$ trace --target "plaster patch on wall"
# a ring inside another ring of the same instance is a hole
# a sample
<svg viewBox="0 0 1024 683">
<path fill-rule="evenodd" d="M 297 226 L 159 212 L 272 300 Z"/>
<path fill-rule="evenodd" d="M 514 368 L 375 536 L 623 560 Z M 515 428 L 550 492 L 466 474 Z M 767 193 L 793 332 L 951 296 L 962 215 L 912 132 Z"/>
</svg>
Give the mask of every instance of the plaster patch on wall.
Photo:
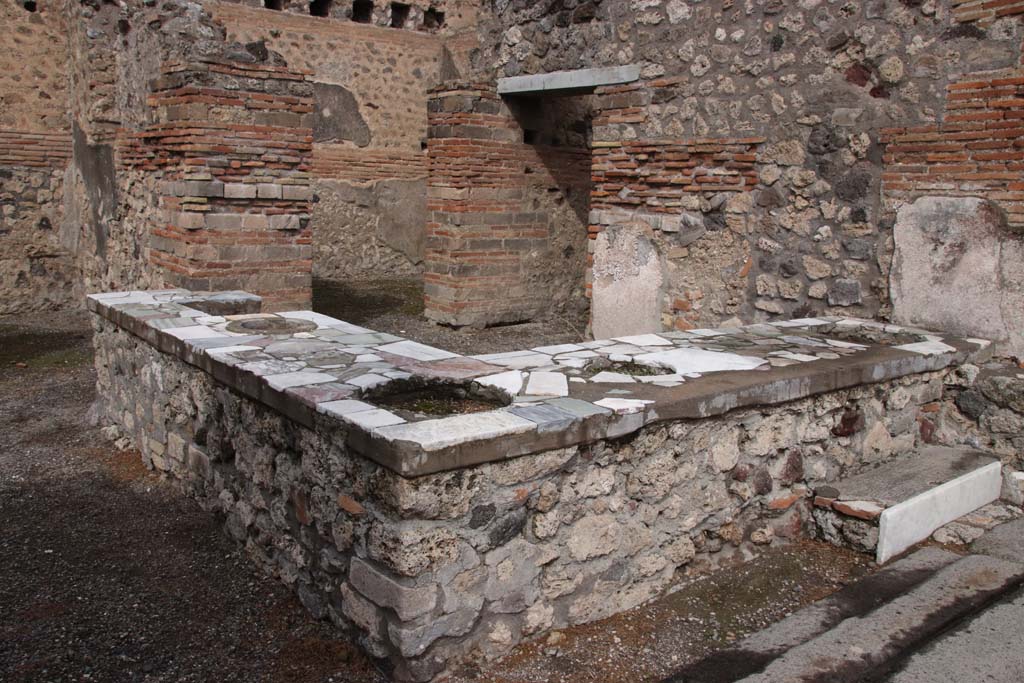
<svg viewBox="0 0 1024 683">
<path fill-rule="evenodd" d="M 592 312 L 593 318 L 592 326 L 594 337 L 600 339 L 631 334 L 661 331 L 661 303 L 664 275 L 660 257 L 647 224 L 638 221 L 609 227 L 598 235 L 595 246 Z"/>
<path fill-rule="evenodd" d="M 895 322 L 923 326 L 994 340 L 1003 351 L 1024 356 L 1024 276 L 1021 266 L 1024 261 L 1024 239 L 1009 229 L 1005 213 L 993 202 L 973 197 L 923 197 L 899 209 L 894 229 L 895 253 L 890 279 Z"/>
<path fill-rule="evenodd" d="M 316 106 L 314 114 L 313 131 L 314 142 L 327 142 L 350 141 L 361 147 L 367 146 L 371 141 L 370 128 L 360 113 L 359 104 L 351 91 L 339 85 L 323 83 L 313 83 Z"/>
<path fill-rule="evenodd" d="M 75 164 L 79 170 L 89 203 L 92 228 L 95 239 L 95 252 L 101 259 L 105 258 L 108 230 L 108 222 L 114 219 L 116 207 L 118 203 L 118 194 L 113 155 L 113 151 L 110 145 L 103 144 L 95 145 L 89 143 L 84 132 L 76 121 L 72 133 Z"/>
</svg>

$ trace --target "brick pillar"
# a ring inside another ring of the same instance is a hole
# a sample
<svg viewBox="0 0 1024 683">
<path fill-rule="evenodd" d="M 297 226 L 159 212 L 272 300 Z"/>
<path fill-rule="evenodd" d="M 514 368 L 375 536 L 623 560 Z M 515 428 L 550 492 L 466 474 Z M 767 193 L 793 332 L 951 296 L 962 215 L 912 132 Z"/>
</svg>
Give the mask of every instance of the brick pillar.
<svg viewBox="0 0 1024 683">
<path fill-rule="evenodd" d="M 428 101 L 428 217 L 425 257 L 425 313 L 429 319 L 458 326 L 471 325 L 478 326 L 531 319 L 546 305 L 543 283 L 528 283 L 527 254 L 546 249 L 549 235 L 547 214 L 528 210 L 524 205 L 527 192 L 526 162 L 535 156 L 523 139 L 522 129 L 491 86 L 475 85 L 434 91 Z"/>
<path fill-rule="evenodd" d="M 268 310 L 310 306 L 312 249 L 308 224 L 312 193 L 309 174 L 312 144 L 312 89 L 305 73 L 273 65 L 212 61 L 165 64 L 161 77 L 153 83 L 149 102 L 152 122 L 143 131 L 129 135 L 119 151 L 124 164 L 138 172 L 141 184 L 155 186 L 157 207 L 150 228 L 148 261 L 161 273 L 165 284 L 197 290 L 243 289 L 263 296 Z"/>
</svg>

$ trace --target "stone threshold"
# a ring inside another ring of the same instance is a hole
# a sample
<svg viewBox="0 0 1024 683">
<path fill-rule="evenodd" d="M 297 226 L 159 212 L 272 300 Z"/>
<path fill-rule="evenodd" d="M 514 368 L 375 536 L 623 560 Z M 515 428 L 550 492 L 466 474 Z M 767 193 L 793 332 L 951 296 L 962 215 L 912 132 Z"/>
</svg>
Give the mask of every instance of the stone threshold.
<svg viewBox="0 0 1024 683">
<path fill-rule="evenodd" d="M 260 298 L 244 292 L 197 293 L 179 290 L 98 293 L 88 296 L 88 309 L 160 350 L 207 372 L 216 380 L 306 426 L 334 423 L 346 432 L 347 445 L 360 454 L 405 477 L 414 477 L 632 434 L 648 424 L 671 420 L 708 418 L 739 408 L 783 403 L 831 391 L 922 373 L 988 357 L 989 342 L 872 321 L 837 317 L 809 318 L 726 328 L 657 333 L 467 357 L 307 311 L 260 314 Z M 410 421 L 363 398 L 364 392 L 400 380 L 414 379 L 479 385 L 503 393 L 511 404 L 492 411 Z M 612 367 L 592 375 L 587 368 L 596 361 Z M 638 366 L 654 369 L 658 374 L 629 374 Z"/>
</svg>

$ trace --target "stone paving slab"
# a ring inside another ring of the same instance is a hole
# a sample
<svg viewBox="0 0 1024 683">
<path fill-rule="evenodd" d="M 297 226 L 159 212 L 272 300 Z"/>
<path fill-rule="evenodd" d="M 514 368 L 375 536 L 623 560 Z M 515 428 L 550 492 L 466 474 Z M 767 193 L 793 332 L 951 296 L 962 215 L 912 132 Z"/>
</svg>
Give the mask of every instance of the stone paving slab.
<svg viewBox="0 0 1024 683">
<path fill-rule="evenodd" d="M 769 664 L 793 648 L 816 638 L 847 619 L 860 617 L 920 585 L 937 571 L 952 564 L 960 559 L 961 555 L 935 548 L 924 548 L 849 586 L 792 614 L 784 619 L 743 639 L 739 642 L 685 668 L 667 679 L 662 683 L 730 683 L 746 676 L 757 674 Z"/>
<path fill-rule="evenodd" d="M 829 488 L 836 491 L 828 496 L 838 501 L 870 501 L 876 503 L 882 508 L 888 508 L 996 461 L 992 454 L 974 449 L 933 446 L 890 459 L 858 474 L 830 484 Z"/>
<path fill-rule="evenodd" d="M 743 683 L 780 683 L 784 681 L 840 680 L 860 680 L 901 653 L 931 639 L 945 628 L 994 598 L 1019 587 L 1024 579 L 1024 565 L 984 556 L 968 556 L 949 565 L 915 588 L 864 616 L 848 618 L 825 633 L 789 650 L 758 673 L 742 678 Z"/>
<path fill-rule="evenodd" d="M 979 357 L 988 345 L 917 329 L 852 319 L 824 317 L 738 327 L 646 334 L 469 357 L 370 330 L 311 311 L 257 314 L 258 297 L 242 293 L 193 293 L 182 289 L 156 292 L 125 292 L 90 295 L 89 309 L 156 347 L 210 373 L 214 378 L 305 425 L 312 426 L 321 404 L 387 391 L 391 382 L 443 381 L 498 388 L 513 402 L 555 406 L 580 419 L 568 421 L 560 430 L 540 406 L 528 420 L 507 407 L 470 416 L 401 418 L 404 424 L 382 424 L 393 419 L 379 413 L 356 424 L 344 419 L 352 447 L 408 477 L 631 433 L 654 421 L 708 417 L 746 406 L 770 405 L 816 394 L 938 369 Z M 662 378 L 619 370 L 615 363 L 663 367 Z M 241 320 L 258 320 L 267 333 L 235 332 L 228 328 Z M 900 344 L 868 342 L 861 333 L 867 329 L 874 337 L 897 334 Z M 589 364 L 600 362 L 604 372 L 589 372 Z"/>
<path fill-rule="evenodd" d="M 877 562 L 883 563 L 930 536 L 944 526 L 998 499 L 1002 482 L 1000 461 L 990 453 L 973 449 L 931 446 L 908 452 L 880 463 L 858 474 L 815 490 L 814 504 L 817 509 L 814 514 L 823 537 L 839 545 L 853 544 L 858 550 L 874 552 Z"/>
<path fill-rule="evenodd" d="M 1024 518 L 1022 518 L 997 526 L 983 535 L 980 539 L 973 543 L 971 547 L 972 552 L 979 553 L 1024 564 Z M 1024 621 L 1017 625 L 1019 633 Z"/>
<path fill-rule="evenodd" d="M 1021 683 L 1024 679 L 1024 650 L 1021 633 L 1024 622 L 1024 592 L 1018 591 L 1014 599 L 992 607 L 932 643 L 925 649 L 915 654 L 894 674 L 887 679 L 887 683 L 936 683 L 940 681 L 957 681 L 961 683 Z"/>
</svg>

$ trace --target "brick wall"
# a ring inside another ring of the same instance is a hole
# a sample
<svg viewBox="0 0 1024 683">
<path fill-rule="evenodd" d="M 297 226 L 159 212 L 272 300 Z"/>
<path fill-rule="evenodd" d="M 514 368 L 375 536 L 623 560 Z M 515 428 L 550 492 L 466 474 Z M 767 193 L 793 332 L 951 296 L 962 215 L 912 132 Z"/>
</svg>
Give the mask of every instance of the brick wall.
<svg viewBox="0 0 1024 683">
<path fill-rule="evenodd" d="M 416 277 L 421 269 L 427 166 L 425 149 L 427 90 L 438 83 L 443 59 L 443 34 L 435 30 L 420 30 L 423 8 L 414 6 L 404 29 L 388 26 L 389 3 L 377 3 L 373 23 L 353 23 L 346 14 L 352 3 L 332 3 L 329 17 L 308 16 L 308 3 L 291 3 L 283 13 L 234 3 L 207 0 L 204 5 L 226 27 L 229 39 L 244 43 L 263 41 L 268 48 L 282 55 L 290 66 L 309 71 L 319 116 L 314 124 L 311 175 L 318 202 L 312 207 L 311 228 L 315 277 L 336 280 L 398 276 Z M 458 12 L 445 11 L 446 22 L 458 20 Z M 382 197 L 398 196 L 397 207 Z"/>
<path fill-rule="evenodd" d="M 427 103 L 430 118 L 427 244 L 425 273 L 426 315 L 432 319 L 452 325 L 484 325 L 533 319 L 556 307 L 582 276 L 574 262 L 582 259 L 582 250 L 571 246 L 585 234 L 584 219 L 559 221 L 554 210 L 540 199 L 552 193 L 566 198 L 586 196 L 590 153 L 587 149 L 524 143 L 524 131 L 507 105 L 487 86 L 467 86 L 438 90 Z"/>
<path fill-rule="evenodd" d="M 977 22 L 986 24 L 1003 17 L 1019 15 L 1024 13 L 1024 0 L 951 0 L 953 19 L 960 23 Z"/>
<path fill-rule="evenodd" d="M 593 147 L 591 209 L 588 231 L 590 251 L 588 266 L 592 267 L 595 239 L 610 225 L 638 220 L 650 226 L 664 261 L 672 267 L 672 260 L 688 257 L 687 246 L 707 233 L 708 215 L 720 217 L 719 227 L 741 236 L 747 232 L 752 203 L 746 196 L 758 187 L 758 154 L 764 137 L 701 138 L 668 136 L 624 139 L 615 133 L 618 127 L 643 125 L 650 119 L 650 106 L 657 93 L 671 90 L 684 80 L 663 78 L 597 89 Z M 670 279 L 662 300 L 662 327 L 688 330 L 703 323 L 700 316 L 705 290 L 693 282 L 692 274 Z M 745 256 L 735 263 L 713 263 L 710 268 L 725 281 L 719 293 L 734 289 L 733 300 L 738 300 L 752 269 L 749 257 Z M 588 267 L 586 288 L 589 297 L 592 291 L 593 274 Z M 715 206 L 706 198 L 715 196 L 721 200 Z"/>
<path fill-rule="evenodd" d="M 396 178 L 407 180 L 425 179 L 427 174 L 427 161 L 424 154 L 418 150 L 413 152 L 386 149 L 374 150 L 355 149 L 342 145 L 314 144 L 311 171 L 312 176 L 317 179 L 345 181 L 355 183 L 372 183 L 376 181 Z"/>
<path fill-rule="evenodd" d="M 285 67 L 213 61 L 166 64 L 149 100 L 155 122 L 136 133 L 125 132 L 117 145 L 119 162 L 127 172 L 140 172 L 157 178 L 157 218 L 150 227 L 148 260 L 167 284 L 200 290 L 244 289 L 262 295 L 271 308 L 305 307 L 311 299 L 311 242 L 308 227 L 311 195 L 309 176 L 312 142 L 310 120 L 313 103 L 306 74 Z"/>
<path fill-rule="evenodd" d="M 74 303 L 77 291 L 73 255 L 62 240 L 64 173 L 71 156 L 71 138 L 67 114 L 67 74 L 66 21 L 59 4 L 39 3 L 34 13 L 25 9 L 20 1 L 0 4 L 0 21 L 5 29 L 0 34 L 0 315 L 4 314 L 68 306 Z"/>
<path fill-rule="evenodd" d="M 882 131 L 882 140 L 886 145 L 883 187 L 887 201 L 893 205 L 927 195 L 983 197 L 997 202 L 1005 209 L 1010 226 L 1024 228 L 1024 69 L 1019 68 L 970 75 L 947 86 L 947 101 L 941 122 L 925 126 L 888 128 Z"/>
</svg>

